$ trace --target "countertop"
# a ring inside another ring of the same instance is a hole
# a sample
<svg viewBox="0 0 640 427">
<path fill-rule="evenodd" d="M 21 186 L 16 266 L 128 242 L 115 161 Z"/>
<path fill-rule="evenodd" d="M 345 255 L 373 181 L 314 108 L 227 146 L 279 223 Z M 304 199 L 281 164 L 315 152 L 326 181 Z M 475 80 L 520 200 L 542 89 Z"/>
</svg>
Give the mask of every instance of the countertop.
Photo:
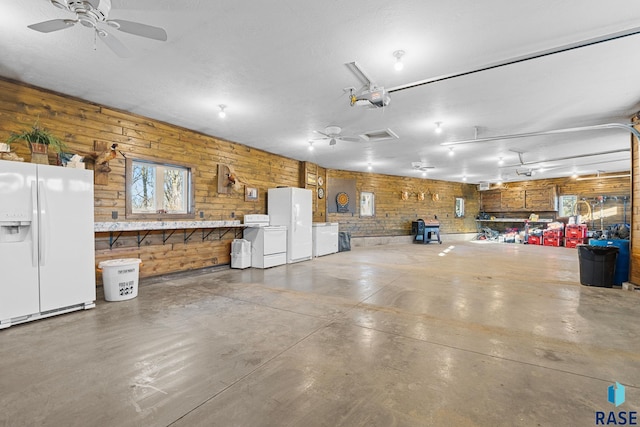
<svg viewBox="0 0 640 427">
<path fill-rule="evenodd" d="M 94 232 L 130 231 L 149 230 L 166 230 L 187 229 L 210 228 L 243 227 L 249 227 L 249 225 L 244 225 L 238 220 L 230 221 L 134 221 L 112 222 L 94 222 Z"/>
</svg>

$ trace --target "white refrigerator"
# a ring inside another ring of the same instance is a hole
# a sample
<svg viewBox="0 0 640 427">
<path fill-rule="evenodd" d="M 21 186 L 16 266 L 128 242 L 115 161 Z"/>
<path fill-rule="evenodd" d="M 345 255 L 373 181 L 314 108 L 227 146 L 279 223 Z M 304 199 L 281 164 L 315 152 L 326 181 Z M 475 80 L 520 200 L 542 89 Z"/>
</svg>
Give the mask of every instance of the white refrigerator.
<svg viewBox="0 0 640 427">
<path fill-rule="evenodd" d="M 95 281 L 93 171 L 86 170 L 0 160 L 0 330 L 16 324 L 77 310 L 95 307 L 96 291 Z"/>
<path fill-rule="evenodd" d="M 287 263 L 293 263 L 312 259 L 312 191 L 306 189 L 290 187 L 285 188 L 279 188 L 269 189 L 267 202 L 268 206 L 268 214 L 270 218 L 270 225 L 283 226 L 287 226 Z"/>
</svg>

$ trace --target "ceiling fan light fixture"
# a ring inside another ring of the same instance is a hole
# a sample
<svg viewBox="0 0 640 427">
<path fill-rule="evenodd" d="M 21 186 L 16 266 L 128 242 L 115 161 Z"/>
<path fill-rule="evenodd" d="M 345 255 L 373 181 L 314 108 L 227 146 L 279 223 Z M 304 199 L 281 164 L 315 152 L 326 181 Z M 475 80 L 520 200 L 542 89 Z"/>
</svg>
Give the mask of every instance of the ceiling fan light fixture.
<svg viewBox="0 0 640 427">
<path fill-rule="evenodd" d="M 219 118 L 223 119 L 226 118 L 226 113 L 225 108 L 226 110 L 226 105 L 222 104 L 219 105 L 220 110 L 218 113 Z"/>
<path fill-rule="evenodd" d="M 404 56 L 405 52 L 404 50 L 397 50 L 393 52 L 393 56 L 397 59 L 394 65 L 394 69 L 397 71 L 401 71 L 404 67 L 404 65 L 402 61 L 402 56 Z"/>
</svg>

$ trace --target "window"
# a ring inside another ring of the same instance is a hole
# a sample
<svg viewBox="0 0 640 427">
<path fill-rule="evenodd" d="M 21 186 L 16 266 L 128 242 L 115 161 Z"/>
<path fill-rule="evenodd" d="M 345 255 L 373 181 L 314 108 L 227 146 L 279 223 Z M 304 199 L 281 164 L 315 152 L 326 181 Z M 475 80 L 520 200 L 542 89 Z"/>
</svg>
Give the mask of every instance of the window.
<svg viewBox="0 0 640 427">
<path fill-rule="evenodd" d="M 127 199 L 126 214 L 127 218 L 151 219 L 164 218 L 182 219 L 194 218 L 193 185 L 193 168 L 184 165 L 172 164 L 164 164 L 151 160 L 139 158 L 127 158 L 126 165 L 126 177 Z"/>
<path fill-rule="evenodd" d="M 460 198 L 456 197 L 455 200 L 455 217 L 458 218 L 463 218 L 465 215 L 465 213 L 464 198 Z"/>
<path fill-rule="evenodd" d="M 558 199 L 559 204 L 558 215 L 561 217 L 567 217 L 575 215 L 575 208 L 577 201 L 577 195 L 563 195 L 559 197 L 559 201 Z"/>
</svg>

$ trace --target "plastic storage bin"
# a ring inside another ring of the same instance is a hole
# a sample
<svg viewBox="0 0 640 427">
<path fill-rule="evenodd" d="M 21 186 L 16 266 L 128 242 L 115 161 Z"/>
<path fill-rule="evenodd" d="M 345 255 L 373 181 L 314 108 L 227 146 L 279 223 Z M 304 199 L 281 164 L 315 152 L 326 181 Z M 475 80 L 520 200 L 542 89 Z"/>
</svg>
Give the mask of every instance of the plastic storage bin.
<svg viewBox="0 0 640 427">
<path fill-rule="evenodd" d="M 135 258 L 130 258 L 126 259 L 117 259 L 101 261 L 98 266 L 102 271 L 104 295 L 106 301 L 117 301 L 126 300 L 134 298 L 138 295 L 139 269 L 142 260 Z"/>
<path fill-rule="evenodd" d="M 339 232 L 338 235 L 339 241 L 338 248 L 339 252 L 348 251 L 352 250 L 351 249 L 351 236 L 350 232 Z"/>
<path fill-rule="evenodd" d="M 616 247 L 619 249 L 617 259 L 616 258 L 615 270 L 613 282 L 614 285 L 621 285 L 629 280 L 630 249 L 629 244 L 629 240 L 623 239 L 608 239 L 606 240 L 590 239 L 589 244 L 593 246 L 599 246 Z"/>
<path fill-rule="evenodd" d="M 251 259 L 252 256 L 251 251 L 251 241 L 244 239 L 233 239 L 231 247 L 231 268 L 244 269 L 252 266 Z"/>
<path fill-rule="evenodd" d="M 615 247 L 584 245 L 577 245 L 578 251 L 580 270 L 580 284 L 585 285 L 603 287 L 612 287 L 614 280 L 614 275 L 617 255 L 619 249 Z"/>
</svg>

